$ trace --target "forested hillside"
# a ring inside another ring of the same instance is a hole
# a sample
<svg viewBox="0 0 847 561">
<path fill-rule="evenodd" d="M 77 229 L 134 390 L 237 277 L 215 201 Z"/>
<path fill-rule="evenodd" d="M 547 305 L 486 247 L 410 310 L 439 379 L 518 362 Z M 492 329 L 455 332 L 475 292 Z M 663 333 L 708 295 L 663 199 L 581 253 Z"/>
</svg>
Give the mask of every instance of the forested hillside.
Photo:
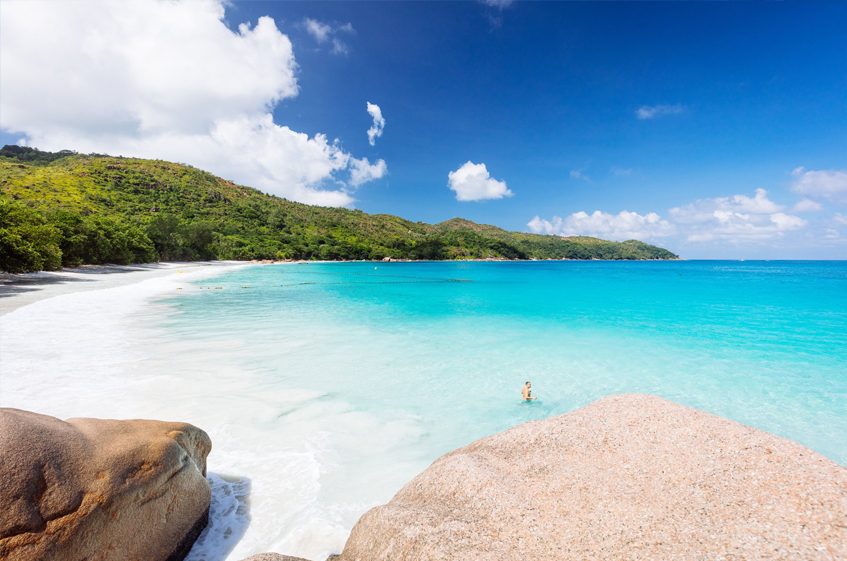
<svg viewBox="0 0 847 561">
<path fill-rule="evenodd" d="M 636 240 L 618 243 L 585 237 L 566 238 L 513 232 L 456 218 L 434 225 L 410 221 L 391 215 L 370 215 L 358 210 L 318 207 L 292 202 L 235 184 L 189 166 L 160 161 L 78 154 L 68 151 L 53 153 L 8 145 L 1 150 L 2 190 L 0 194 L 0 262 L 5 271 L 22 272 L 85 264 L 150 262 L 158 260 L 253 259 L 298 259 L 351 260 L 392 258 L 418 260 L 486 258 L 529 259 L 676 259 L 676 254 Z"/>
</svg>

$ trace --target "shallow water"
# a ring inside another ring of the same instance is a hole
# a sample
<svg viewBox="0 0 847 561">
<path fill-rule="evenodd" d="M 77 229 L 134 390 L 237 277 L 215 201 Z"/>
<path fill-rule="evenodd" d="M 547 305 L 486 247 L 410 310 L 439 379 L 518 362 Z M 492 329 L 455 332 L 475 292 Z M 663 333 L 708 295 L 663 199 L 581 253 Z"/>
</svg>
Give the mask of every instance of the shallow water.
<svg viewBox="0 0 847 561">
<path fill-rule="evenodd" d="M 213 522 L 188 559 L 214 561 L 270 550 L 319 560 L 340 550 L 355 520 L 370 507 L 384 502 L 441 454 L 524 421 L 567 412 L 608 394 L 627 392 L 652 393 L 794 439 L 847 466 L 847 262 L 685 262 L 362 263 L 253 266 L 184 273 L 118 288 L 48 299 L 5 315 L 2 322 L 0 403 L 61 416 L 146 417 L 190 421 L 210 432 L 215 446 L 208 463 L 214 489 Z M 519 389 L 530 379 L 538 403 L 522 404 Z"/>
</svg>

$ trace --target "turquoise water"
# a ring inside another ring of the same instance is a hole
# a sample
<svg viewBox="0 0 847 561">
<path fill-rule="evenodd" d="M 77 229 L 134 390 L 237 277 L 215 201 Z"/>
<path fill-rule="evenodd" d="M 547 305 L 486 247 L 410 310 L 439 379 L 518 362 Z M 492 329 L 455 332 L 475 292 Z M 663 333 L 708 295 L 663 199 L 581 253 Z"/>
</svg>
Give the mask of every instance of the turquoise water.
<svg viewBox="0 0 847 561">
<path fill-rule="evenodd" d="M 69 293 L 25 306 L 2 316 L 0 346 L 3 375 L 0 403 L 61 417 L 146 418 L 189 421 L 209 432 L 214 446 L 207 463 L 213 492 L 210 524 L 191 551 L 187 561 L 234 561 L 269 550 L 319 561 L 340 550 L 357 519 L 370 508 L 384 502 L 443 453 L 522 422 L 571 411 L 609 394 L 646 391 L 795 440 L 847 466 L 847 262 L 677 262 L 333 263 L 193 266 L 142 282 L 128 280 L 108 289 Z M 522 403 L 519 392 L 528 379 L 539 402 Z"/>
<path fill-rule="evenodd" d="M 847 462 L 847 262 L 735 262 L 687 262 L 336 263 L 256 266 L 230 271 L 218 277 L 185 285 L 190 290 L 167 302 L 175 311 L 160 327 L 182 345 L 203 345 L 205 358 L 192 366 L 210 371 L 210 380 L 221 380 L 234 371 L 241 385 L 231 392 L 241 422 L 232 432 L 258 431 L 268 448 L 291 452 L 276 468 L 275 476 L 297 482 L 296 500 L 289 492 L 264 491 L 268 504 L 254 506 L 254 519 L 273 516 L 286 528 L 273 544 L 281 551 L 318 557 L 339 548 L 356 519 L 369 507 L 388 500 L 401 486 L 443 453 L 519 423 L 571 411 L 606 395 L 628 392 L 648 392 L 801 442 L 843 465 Z M 269 414 L 251 413 L 268 395 L 306 395 L 291 403 L 274 396 Z M 250 472 L 254 484 L 265 477 L 252 468 L 250 462 L 228 462 L 229 470 Z M 540 402 L 527 404 L 520 401 L 520 389 L 529 379 Z M 314 533 L 315 525 L 326 524 L 325 539 Z"/>
<path fill-rule="evenodd" d="M 646 391 L 799 441 L 847 466 L 847 262 L 693 262 L 534 262 L 480 263 L 333 263 L 245 268 L 198 285 L 222 287 L 179 302 L 180 314 L 170 328 L 189 334 L 203 324 L 226 326 L 229 337 L 241 339 L 243 359 L 265 374 L 266 382 L 308 387 L 342 397 L 366 410 L 405 410 L 421 417 L 434 447 L 442 452 L 524 421 L 566 412 L 609 394 Z M 541 403 L 525 406 L 517 399 L 524 381 L 530 380 Z M 471 282 L 432 282 L 462 278 Z"/>
</svg>

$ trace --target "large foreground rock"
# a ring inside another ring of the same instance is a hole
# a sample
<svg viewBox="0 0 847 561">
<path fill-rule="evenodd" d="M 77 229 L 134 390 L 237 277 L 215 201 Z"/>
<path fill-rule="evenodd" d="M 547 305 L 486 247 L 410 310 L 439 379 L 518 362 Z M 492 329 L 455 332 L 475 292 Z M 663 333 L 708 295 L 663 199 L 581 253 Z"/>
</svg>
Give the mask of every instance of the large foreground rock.
<svg viewBox="0 0 847 561">
<path fill-rule="evenodd" d="M 341 561 L 512 561 L 584 559 L 847 559 L 847 469 L 796 443 L 653 396 L 632 394 L 607 397 L 579 410 L 542 421 L 529 422 L 447 454 L 402 489 L 387 505 L 369 511 L 356 524 L 341 557 Z"/>
<path fill-rule="evenodd" d="M 182 559 L 207 522 L 211 488 L 205 478 L 206 458 L 211 448 L 210 439 L 205 432 L 189 424 L 139 420 L 124 421 L 70 418 L 67 422 L 51 417 L 14 409 L 0 409 L 0 559 L 18 561 L 39 560 L 62 561 L 173 561 Z"/>
</svg>

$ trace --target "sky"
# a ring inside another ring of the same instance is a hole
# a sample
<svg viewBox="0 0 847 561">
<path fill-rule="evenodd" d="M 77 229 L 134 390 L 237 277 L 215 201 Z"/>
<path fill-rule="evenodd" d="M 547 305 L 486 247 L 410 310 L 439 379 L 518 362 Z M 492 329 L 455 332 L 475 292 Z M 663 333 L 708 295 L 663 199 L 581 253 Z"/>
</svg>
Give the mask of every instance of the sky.
<svg viewBox="0 0 847 561">
<path fill-rule="evenodd" d="M 66 149 L 183 162 L 290 200 L 396 215 L 432 224 L 458 216 L 512 230 L 565 236 L 581 234 L 616 240 L 638 239 L 665 247 L 686 258 L 779 259 L 847 259 L 847 2 L 736 3 L 664 2 L 237 2 L 213 0 L 141 0 L 113 2 L 61 0 L 0 0 L 0 141 L 51 150 Z"/>
</svg>

